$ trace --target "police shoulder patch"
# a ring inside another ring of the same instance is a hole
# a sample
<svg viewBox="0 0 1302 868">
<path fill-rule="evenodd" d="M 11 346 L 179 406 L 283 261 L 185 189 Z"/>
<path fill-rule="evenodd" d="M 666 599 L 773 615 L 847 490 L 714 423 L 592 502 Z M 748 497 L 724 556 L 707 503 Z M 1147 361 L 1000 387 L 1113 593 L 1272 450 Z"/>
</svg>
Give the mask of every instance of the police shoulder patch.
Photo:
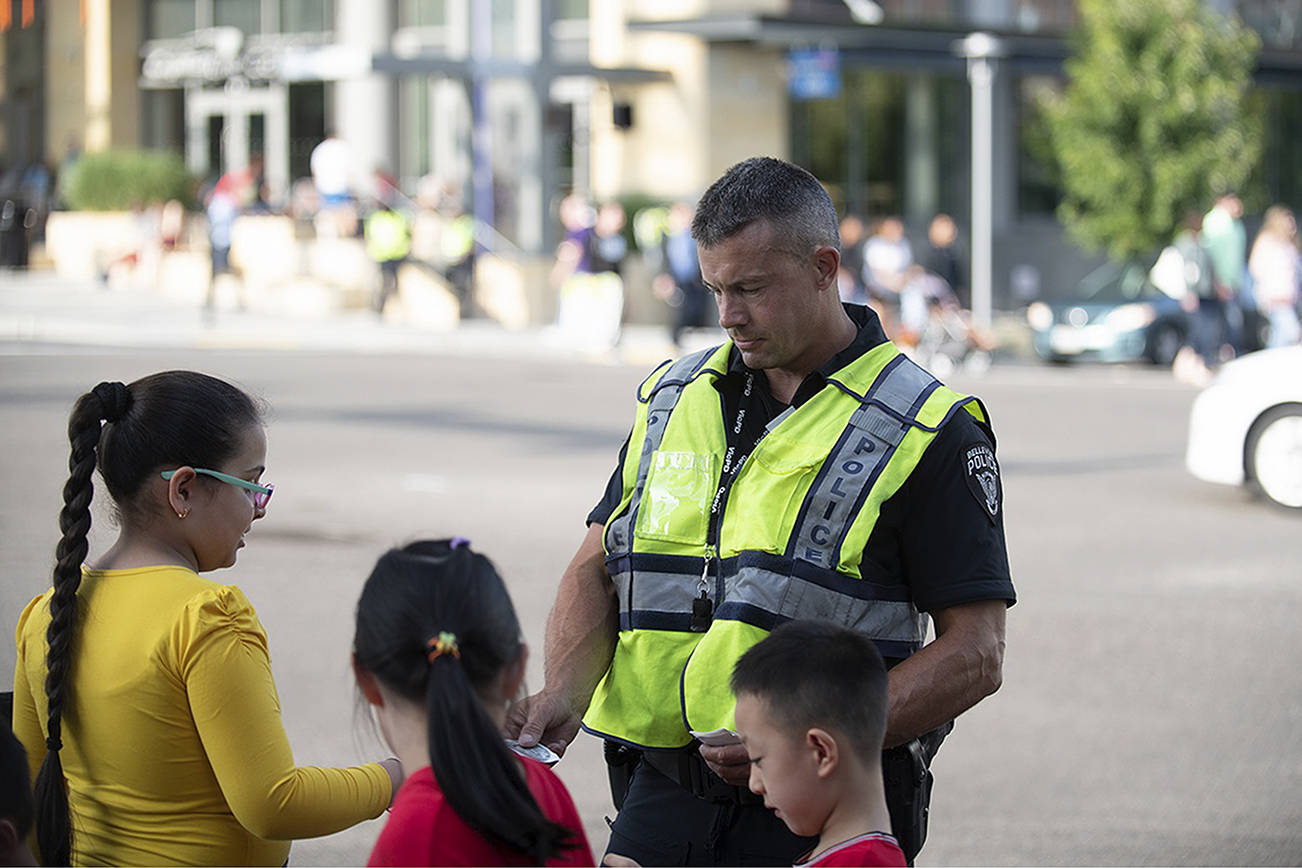
<svg viewBox="0 0 1302 868">
<path fill-rule="evenodd" d="M 967 447 L 964 452 L 965 477 L 968 488 L 993 523 L 997 517 L 1001 506 L 1002 496 L 1002 486 L 997 462 L 993 450 L 988 444 L 978 443 Z"/>
</svg>

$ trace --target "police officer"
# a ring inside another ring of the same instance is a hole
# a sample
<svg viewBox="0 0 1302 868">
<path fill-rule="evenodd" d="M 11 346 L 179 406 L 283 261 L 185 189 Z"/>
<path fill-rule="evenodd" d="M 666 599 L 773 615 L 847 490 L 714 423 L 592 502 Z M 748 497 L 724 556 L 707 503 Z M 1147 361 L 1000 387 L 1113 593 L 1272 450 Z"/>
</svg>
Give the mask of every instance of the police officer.
<svg viewBox="0 0 1302 868">
<path fill-rule="evenodd" d="M 838 622 L 871 636 L 892 670 L 884 771 L 894 831 L 911 860 L 923 843 L 931 777 L 927 766 L 955 717 L 1000 687 L 1006 608 L 1014 602 L 1003 532 L 1002 491 L 989 421 L 982 403 L 949 390 L 895 350 L 871 310 L 839 300 L 837 214 L 827 194 L 811 174 L 781 160 L 755 157 L 734 166 L 704 193 L 692 225 L 705 281 L 716 299 L 729 342 L 661 366 L 639 387 L 633 428 L 601 503 L 588 516 L 588 533 L 562 579 L 546 631 L 544 688 L 513 708 L 507 726 L 526 745 L 539 741 L 561 753 L 580 727 L 605 739 L 618 812 L 608 850 L 644 864 L 790 864 L 811 845 L 791 834 L 746 788 L 749 765 L 744 747 L 726 743 L 734 700 L 727 686 L 733 662 L 778 622 L 806 618 Z M 929 616 L 936 639 L 925 644 Z"/>
</svg>

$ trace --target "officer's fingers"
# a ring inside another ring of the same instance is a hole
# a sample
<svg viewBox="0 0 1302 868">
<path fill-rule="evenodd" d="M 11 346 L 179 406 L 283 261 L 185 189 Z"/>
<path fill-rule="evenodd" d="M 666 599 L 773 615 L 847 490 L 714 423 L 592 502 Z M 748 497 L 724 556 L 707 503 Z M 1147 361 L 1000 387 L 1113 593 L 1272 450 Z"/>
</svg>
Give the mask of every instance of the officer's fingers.
<svg viewBox="0 0 1302 868">
<path fill-rule="evenodd" d="M 640 863 L 628 857 L 612 853 L 608 853 L 604 856 L 601 864 L 604 866 L 610 866 L 610 868 L 640 868 Z"/>
<path fill-rule="evenodd" d="M 510 738 L 519 738 L 521 730 L 527 721 L 530 702 L 528 697 L 510 705 L 503 726 L 503 733 Z"/>
<path fill-rule="evenodd" d="M 518 740 L 521 746 L 530 747 L 537 745 L 552 722 L 546 712 L 547 704 L 541 701 L 539 696 L 535 695 L 521 702 L 524 719 L 519 728 Z"/>
<path fill-rule="evenodd" d="M 562 723 L 546 732 L 543 737 L 547 739 L 547 746 L 559 756 L 563 756 L 566 749 L 578 734 L 579 724 L 574 718 L 570 717 Z"/>
<path fill-rule="evenodd" d="M 700 754 L 709 764 L 721 766 L 737 766 L 749 764 L 749 756 L 745 747 L 739 744 L 734 745 L 718 746 L 701 745 Z"/>
</svg>

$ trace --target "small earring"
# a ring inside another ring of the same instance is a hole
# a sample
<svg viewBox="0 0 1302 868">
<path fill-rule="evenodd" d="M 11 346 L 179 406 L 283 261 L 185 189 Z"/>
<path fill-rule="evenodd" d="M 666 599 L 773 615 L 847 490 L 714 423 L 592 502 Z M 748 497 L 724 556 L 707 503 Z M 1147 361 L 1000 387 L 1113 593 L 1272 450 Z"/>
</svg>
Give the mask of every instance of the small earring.
<svg viewBox="0 0 1302 868">
<path fill-rule="evenodd" d="M 176 512 L 178 519 L 185 519 L 189 513 L 188 509 L 184 511 L 180 511 Z"/>
</svg>

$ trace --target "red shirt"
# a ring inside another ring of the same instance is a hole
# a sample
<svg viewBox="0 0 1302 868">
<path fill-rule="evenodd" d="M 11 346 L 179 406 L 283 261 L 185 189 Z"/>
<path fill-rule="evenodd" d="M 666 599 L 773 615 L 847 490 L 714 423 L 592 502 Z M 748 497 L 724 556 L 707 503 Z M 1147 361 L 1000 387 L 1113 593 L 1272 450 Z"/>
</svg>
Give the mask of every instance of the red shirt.
<svg viewBox="0 0 1302 868">
<path fill-rule="evenodd" d="M 894 837 L 880 832 L 871 832 L 848 840 L 832 846 L 818 854 L 816 860 L 798 863 L 797 868 L 814 868 L 824 866 L 888 866 L 888 868 L 904 868 L 907 864 L 905 857 Z"/>
<path fill-rule="evenodd" d="M 471 829 L 446 801 L 430 768 L 426 766 L 409 776 L 396 794 L 388 820 L 377 841 L 368 861 L 368 866 L 508 866 L 533 864 L 528 856 L 484 837 Z M 570 830 L 575 846 L 548 859 L 548 866 L 593 866 L 594 860 L 573 801 L 558 777 L 544 765 L 528 758 L 519 757 L 525 772 L 527 785 L 546 817 Z"/>
</svg>

